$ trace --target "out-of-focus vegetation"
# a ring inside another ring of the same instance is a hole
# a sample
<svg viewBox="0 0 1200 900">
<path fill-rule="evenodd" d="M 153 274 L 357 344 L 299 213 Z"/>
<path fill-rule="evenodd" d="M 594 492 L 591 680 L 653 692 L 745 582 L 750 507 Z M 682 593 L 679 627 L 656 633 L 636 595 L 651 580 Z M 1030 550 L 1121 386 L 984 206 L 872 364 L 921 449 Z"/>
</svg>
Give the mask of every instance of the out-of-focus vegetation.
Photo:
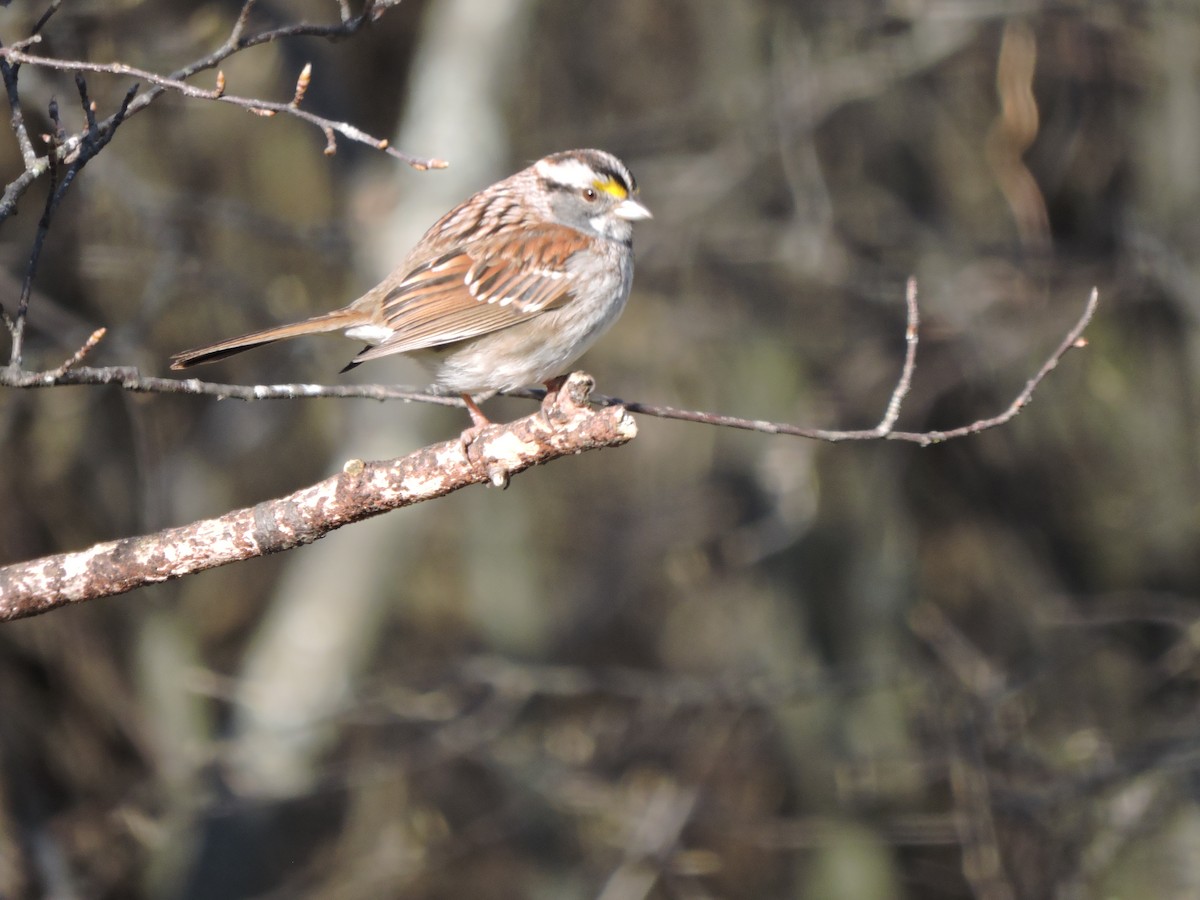
<svg viewBox="0 0 1200 900">
<path fill-rule="evenodd" d="M 459 171 L 456 199 L 552 150 L 601 145 L 628 161 L 656 218 L 638 231 L 635 293 L 621 323 L 583 362 L 606 394 L 833 428 L 877 422 L 903 359 L 904 278 L 922 284 L 922 352 L 901 428 L 951 428 L 1003 408 L 1076 318 L 1093 284 L 1103 299 L 1087 350 L 1069 357 L 1011 426 L 942 446 L 828 445 L 644 418 L 634 444 L 521 475 L 507 492 L 476 490 L 343 531 L 314 547 L 0 627 L 0 895 L 7 897 L 824 898 L 1190 898 L 1200 894 L 1198 762 L 1200 267 L 1200 7 L 1190 3 L 1032 4 L 633 0 L 526 2 L 504 26 L 477 21 L 491 5 L 412 0 L 351 41 L 286 41 L 248 50 L 224 67 L 232 93 L 286 100 L 305 60 L 315 64 L 307 107 L 453 163 L 448 173 L 420 173 L 348 144 L 327 159 L 322 136 L 298 122 L 172 97 L 129 122 L 78 182 L 48 235 L 26 357 L 53 367 L 101 323 L 110 331 L 92 361 L 164 373 L 170 351 L 348 302 L 406 248 L 377 246 L 397 221 L 415 235 L 437 215 L 414 199 Z M 466 425 L 462 412 L 328 401 L 246 404 L 82 388 L 0 394 L 0 564 L 248 506 L 337 469 L 345 455 L 401 454 Z M 167 72 L 223 41 L 237 4 L 134 2 L 63 6 L 37 51 Z M 248 353 L 201 374 L 238 382 L 333 381 L 355 346 L 329 337 Z M 4 267 L 19 278 L 40 206 L 32 194 L 0 236 Z M 490 116 L 443 97 L 468 61 L 486 67 Z M 75 95 L 70 76 L 22 71 L 29 110 Z M 333 3 L 261 4 L 262 21 L 328 20 Z M 23 38 L 40 10 L 20 3 L 0 10 L 4 43 Z M 354 373 L 370 380 L 418 381 L 417 370 L 381 362 Z M 92 76 L 91 94 L 110 111 L 128 83 Z M 21 170 L 13 140 L 0 142 L 3 173 Z M 515 416 L 529 405 L 499 400 L 489 410 Z"/>
</svg>

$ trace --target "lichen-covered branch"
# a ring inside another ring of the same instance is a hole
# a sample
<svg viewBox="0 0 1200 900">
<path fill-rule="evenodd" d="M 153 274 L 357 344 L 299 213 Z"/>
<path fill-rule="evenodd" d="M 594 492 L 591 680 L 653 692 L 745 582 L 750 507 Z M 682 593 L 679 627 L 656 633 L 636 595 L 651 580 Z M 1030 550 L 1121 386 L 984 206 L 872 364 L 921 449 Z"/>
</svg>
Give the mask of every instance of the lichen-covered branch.
<svg viewBox="0 0 1200 900">
<path fill-rule="evenodd" d="M 632 416 L 618 406 L 594 410 L 587 399 L 593 380 L 578 372 L 539 411 L 508 424 L 488 426 L 471 441 L 458 439 L 436 444 L 395 460 L 346 462 L 341 473 L 289 495 L 184 526 L 99 544 L 83 551 L 56 555 L 0 568 L 0 621 L 32 616 L 68 604 L 116 594 L 234 562 L 309 544 L 335 529 L 378 514 L 442 496 L 471 484 L 505 485 L 512 475 L 565 455 L 624 444 L 637 434 Z"/>
</svg>

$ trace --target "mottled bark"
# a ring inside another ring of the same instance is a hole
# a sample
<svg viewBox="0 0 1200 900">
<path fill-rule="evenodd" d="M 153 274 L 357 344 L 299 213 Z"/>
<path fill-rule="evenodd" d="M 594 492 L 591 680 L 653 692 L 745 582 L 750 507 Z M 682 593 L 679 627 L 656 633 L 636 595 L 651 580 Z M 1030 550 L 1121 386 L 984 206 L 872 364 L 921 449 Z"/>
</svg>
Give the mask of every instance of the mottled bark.
<svg viewBox="0 0 1200 900">
<path fill-rule="evenodd" d="M 334 529 L 388 511 L 438 497 L 472 484 L 505 485 L 513 474 L 564 455 L 623 444 L 636 436 L 636 424 L 620 406 L 594 410 L 587 401 L 592 379 L 580 373 L 571 376 L 557 396 L 537 412 L 508 424 L 490 426 L 469 442 L 453 440 L 435 444 L 404 457 L 382 461 L 349 460 L 339 474 L 297 492 L 185 526 L 99 544 L 88 549 L 11 565 L 0 569 L 0 621 L 32 616 L 71 603 L 119 594 L 147 584 L 164 581 L 245 559 L 286 550 L 315 541 Z"/>
</svg>

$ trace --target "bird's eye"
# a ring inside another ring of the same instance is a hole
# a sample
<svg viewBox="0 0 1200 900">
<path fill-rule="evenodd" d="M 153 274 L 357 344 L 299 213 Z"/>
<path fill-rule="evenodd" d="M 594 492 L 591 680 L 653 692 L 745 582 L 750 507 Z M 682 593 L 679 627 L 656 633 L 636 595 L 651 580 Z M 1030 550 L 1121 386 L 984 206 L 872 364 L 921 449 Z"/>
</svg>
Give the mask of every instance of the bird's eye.
<svg viewBox="0 0 1200 900">
<path fill-rule="evenodd" d="M 582 190 L 582 195 L 585 200 L 590 203 L 595 201 L 598 196 L 597 190 L 591 187 L 587 187 Z"/>
</svg>

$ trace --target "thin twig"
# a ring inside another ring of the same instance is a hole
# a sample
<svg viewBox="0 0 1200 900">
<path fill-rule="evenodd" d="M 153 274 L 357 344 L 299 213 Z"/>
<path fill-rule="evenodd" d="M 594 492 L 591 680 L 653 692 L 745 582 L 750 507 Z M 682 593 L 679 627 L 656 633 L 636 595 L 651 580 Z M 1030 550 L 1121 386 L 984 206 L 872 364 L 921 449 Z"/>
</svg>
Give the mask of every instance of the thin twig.
<svg viewBox="0 0 1200 900">
<path fill-rule="evenodd" d="M 899 416 L 901 407 L 909 392 L 915 367 L 917 349 L 919 340 L 919 312 L 917 298 L 917 282 L 915 277 L 910 276 L 906 285 L 906 327 L 905 331 L 906 351 L 901 376 L 894 389 L 882 419 L 875 429 L 877 435 L 882 438 L 891 432 Z"/>
<path fill-rule="evenodd" d="M 129 89 L 116 113 L 109 117 L 105 125 L 98 124 L 83 75 L 76 73 L 76 85 L 89 128 L 69 140 L 61 122 L 57 102 L 52 99 L 49 105 L 49 115 L 53 124 L 53 134 L 48 136 L 52 149 L 49 156 L 51 181 L 43 211 L 38 223 L 26 268 L 16 313 L 10 320 L 6 315 L 5 322 L 11 335 L 10 368 L 18 372 L 22 366 L 24 335 L 28 306 L 43 247 L 56 210 L 80 171 L 106 146 L 125 119 L 129 107 L 138 89 L 137 84 Z M 75 141 L 69 153 L 65 151 L 66 142 Z"/>
<path fill-rule="evenodd" d="M 45 12 L 40 16 L 31 29 L 31 39 L 39 36 L 51 17 L 57 12 L 61 5 L 62 0 L 52 0 Z"/>
<path fill-rule="evenodd" d="M 1056 349 L 1032 378 L 1028 380 L 1024 388 L 1004 411 L 995 417 L 979 420 L 971 425 L 945 432 L 940 432 L 937 440 L 946 440 L 980 432 L 1004 424 L 1012 419 L 1030 402 L 1035 391 L 1044 379 L 1071 349 L 1080 349 L 1088 345 L 1083 333 L 1094 314 L 1098 301 L 1098 290 L 1093 288 L 1083 315 Z"/>
<path fill-rule="evenodd" d="M 228 48 L 231 52 L 239 47 L 248 22 L 249 17 L 257 0 L 245 0 L 237 18 L 223 47 Z"/>
<path fill-rule="evenodd" d="M 15 208 L 17 198 L 38 178 L 45 172 L 50 162 L 44 158 L 39 159 L 32 145 L 25 122 L 19 94 L 19 67 L 0 57 L 0 76 L 4 83 L 10 111 L 10 126 L 15 136 L 24 162 L 25 170 L 22 175 L 6 186 L 4 193 L 0 200 L 0 220 L 8 216 Z M 11 335 L 16 333 L 16 321 L 0 302 L 0 319 Z"/>
<path fill-rule="evenodd" d="M 37 154 L 34 149 L 25 124 L 23 110 L 20 103 L 18 84 L 19 67 L 8 60 L 0 58 L 0 74 L 3 78 L 10 109 L 10 126 L 17 140 L 26 170 L 36 167 L 38 160 Z"/>
<path fill-rule="evenodd" d="M 960 427 L 943 431 L 916 432 L 867 430 L 831 430 L 808 428 L 791 424 L 741 418 L 633 402 L 596 395 L 593 401 L 608 405 L 620 405 L 632 412 L 659 417 L 773 434 L 782 434 L 834 442 L 881 439 L 911 442 L 926 446 L 978 433 L 1004 424 L 1012 419 L 1028 404 L 1039 385 L 1069 351 L 1087 345 L 1082 335 L 1094 316 L 1098 303 L 1098 291 L 1093 289 L 1079 319 L 1056 349 L 1005 410 L 996 416 L 982 419 Z M 915 355 L 916 342 L 915 335 L 909 344 L 909 352 Z"/>
<path fill-rule="evenodd" d="M 63 167 L 56 154 L 52 152 L 50 156 L 50 184 L 42 214 L 39 219 L 21 286 L 16 312 L 10 325 L 11 344 L 10 351 L 10 368 L 19 370 L 22 365 L 23 343 L 29 301 L 41 254 L 57 203 L 65 190 L 64 181 L 59 174 Z M 58 147 L 64 133 L 59 117 L 57 103 L 52 99 L 49 105 L 49 115 L 54 127 L 54 133 L 48 137 L 53 147 Z"/>
<path fill-rule="evenodd" d="M 623 407 L 630 412 L 662 418 L 833 442 L 883 440 L 905 441 L 925 446 L 975 434 L 1007 423 L 1028 404 L 1037 388 L 1070 350 L 1087 345 L 1082 335 L 1095 314 L 1099 294 L 1094 288 L 1078 321 L 1008 407 L 1001 414 L 946 431 L 911 432 L 890 430 L 906 394 L 915 368 L 917 312 L 915 283 L 910 285 L 906 295 L 908 302 L 906 358 L 900 379 L 890 398 L 884 418 L 876 428 L 857 430 L 821 429 L 765 420 L 756 420 L 629 401 L 597 394 L 591 395 L 591 403 L 604 407 Z M 309 384 L 238 385 L 208 382 L 197 379 L 180 380 L 142 375 L 136 367 L 122 366 L 101 368 L 79 367 L 63 372 L 26 372 L 0 368 L 0 386 L 19 388 L 47 388 L 65 385 L 116 385 L 130 392 L 200 395 L 245 401 L 308 398 L 349 398 L 429 403 L 447 406 L 462 406 L 460 399 L 413 388 L 388 385 L 331 385 Z M 508 396 L 542 400 L 545 392 L 534 388 L 504 392 Z"/>
<path fill-rule="evenodd" d="M 160 89 L 173 91 L 189 98 L 228 103 L 258 114 L 287 114 L 313 125 L 327 134 L 331 130 L 351 140 L 384 152 L 418 170 L 445 168 L 448 164 L 442 159 L 414 157 L 391 147 L 387 139 L 377 138 L 346 122 L 335 121 L 300 108 L 297 97 L 285 102 L 269 101 L 225 93 L 223 85 L 213 89 L 200 88 L 175 77 L 159 75 L 150 71 L 122 63 L 96 63 L 39 56 L 7 48 L 0 48 L 0 57 L 13 62 L 49 69 L 133 77 L 151 84 Z"/>
<path fill-rule="evenodd" d="M 3 79 L 10 106 L 10 124 L 18 143 L 24 165 L 24 172 L 8 184 L 0 201 L 0 222 L 15 211 L 17 200 L 33 182 L 46 173 L 50 166 L 50 160 L 46 157 L 38 157 L 28 133 L 19 94 L 19 64 L 0 57 L 0 75 Z M 54 0 L 33 27 L 31 37 L 18 41 L 8 49 L 17 50 L 41 41 L 40 31 L 60 6 L 62 0 Z M 0 306 L 4 323 L 11 333 L 16 324 Z M 4 47 L 0 44 L 0 51 L 5 51 Z"/>
<path fill-rule="evenodd" d="M 134 75 L 152 86 L 134 98 L 118 113 L 98 122 L 92 132 L 109 133 L 123 119 L 138 113 L 170 90 L 180 91 L 180 85 L 198 73 L 215 68 L 234 54 L 254 46 L 288 38 L 313 37 L 335 40 L 349 37 L 372 23 L 396 3 L 366 0 L 358 17 L 350 15 L 348 4 L 339 3 L 339 22 L 330 25 L 298 23 L 252 32 L 248 25 L 256 0 L 246 0 L 227 37 L 217 49 L 164 76 L 116 63 L 108 65 L 38 56 L 27 52 L 28 47 L 41 43 L 41 30 L 62 1 L 54 0 L 35 25 L 31 36 L 6 47 L 0 45 L 0 72 L 9 98 L 10 122 L 22 154 L 24 171 L 7 183 L 0 199 L 0 223 L 14 213 L 18 202 L 32 184 L 46 174 L 50 160 L 37 155 L 28 136 L 19 98 L 17 74 L 22 62 L 48 68 L 79 72 L 84 71 L 117 75 Z M 287 113 L 312 124 L 326 137 L 326 154 L 335 151 L 334 133 L 339 133 L 356 142 L 363 143 L 419 169 L 446 167 L 443 160 L 412 157 L 389 146 L 386 140 L 375 138 L 346 123 L 333 122 L 288 105 L 248 99 L 223 97 L 223 76 L 218 72 L 218 90 L 186 95 L 213 100 L 224 100 L 247 108 Z M 63 160 L 83 141 L 83 133 L 66 136 L 55 150 Z M 0 308 L 0 317 L 8 324 L 11 318 Z"/>
<path fill-rule="evenodd" d="M 51 378 L 62 378 L 70 371 L 78 366 L 82 361 L 99 343 L 107 332 L 106 328 L 102 327 L 93 331 L 85 343 L 57 368 L 45 374 Z"/>
<path fill-rule="evenodd" d="M 133 393 L 169 394 L 212 397 L 216 399 L 233 399 L 247 401 L 322 398 L 365 399 L 380 401 L 396 400 L 408 402 L 421 402 L 447 406 L 463 406 L 459 398 L 418 389 L 387 385 L 327 385 L 304 383 L 261 385 L 242 385 L 207 382 L 196 379 L 184 380 L 143 375 L 136 366 L 113 366 L 109 367 L 76 367 L 64 372 L 26 372 L 0 368 L 0 386 L 29 389 L 48 388 L 70 385 L 114 385 Z"/>
</svg>

